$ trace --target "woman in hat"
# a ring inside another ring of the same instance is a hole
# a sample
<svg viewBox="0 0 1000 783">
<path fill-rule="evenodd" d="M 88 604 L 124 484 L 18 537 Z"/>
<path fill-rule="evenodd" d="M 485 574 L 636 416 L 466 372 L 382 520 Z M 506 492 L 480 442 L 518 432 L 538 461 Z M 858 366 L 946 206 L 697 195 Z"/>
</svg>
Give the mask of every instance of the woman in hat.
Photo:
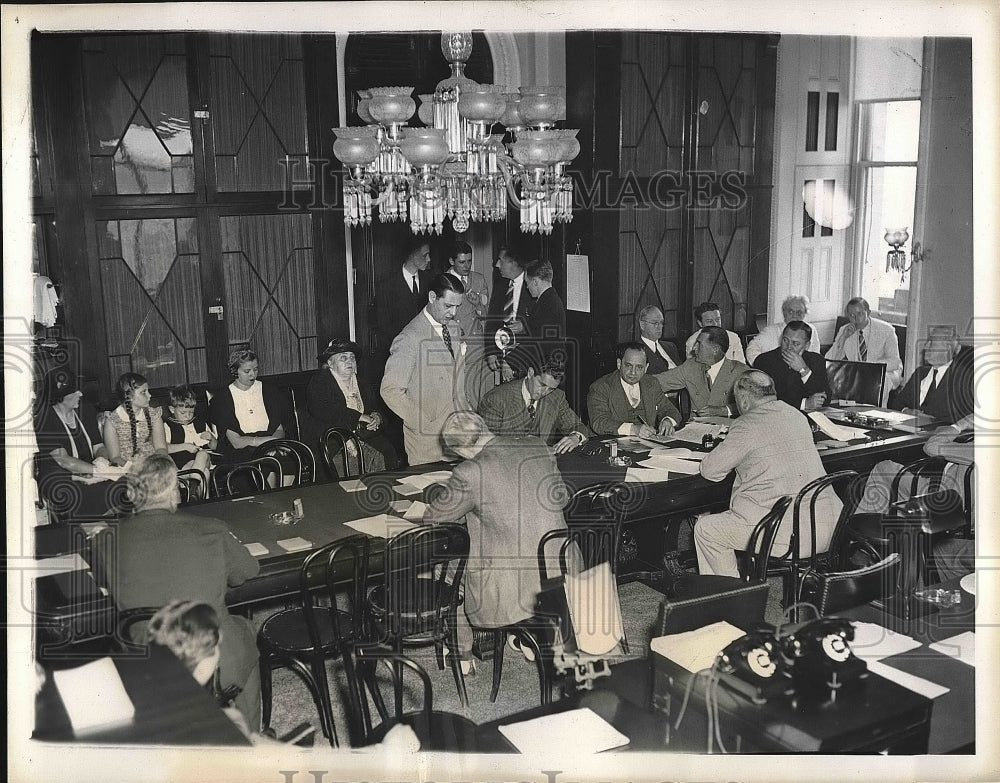
<svg viewBox="0 0 1000 783">
<path fill-rule="evenodd" d="M 334 338 L 318 356 L 320 368 L 310 381 L 307 390 L 307 408 L 314 427 L 313 443 L 318 443 L 329 429 L 335 427 L 354 432 L 361 442 L 364 455 L 364 473 L 385 469 L 390 470 L 399 465 L 395 449 L 384 433 L 385 416 L 379 409 L 381 400 L 376 392 L 357 373 L 358 348 L 355 343 L 346 338 Z M 356 460 L 357 454 L 350 454 L 351 461 Z M 338 449 L 331 457 L 341 453 Z"/>
</svg>

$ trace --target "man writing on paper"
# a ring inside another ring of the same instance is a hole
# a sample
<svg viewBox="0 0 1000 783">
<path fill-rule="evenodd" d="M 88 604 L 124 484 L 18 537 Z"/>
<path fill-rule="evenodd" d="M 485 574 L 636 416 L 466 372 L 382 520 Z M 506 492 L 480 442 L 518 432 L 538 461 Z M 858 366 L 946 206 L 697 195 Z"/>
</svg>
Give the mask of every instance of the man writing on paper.
<svg viewBox="0 0 1000 783">
<path fill-rule="evenodd" d="M 755 526 L 779 498 L 785 495 L 795 496 L 806 484 L 825 474 L 807 419 L 787 404 L 777 399 L 772 380 L 763 372 L 751 370 L 740 376 L 735 385 L 735 399 L 741 415 L 733 424 L 726 439 L 703 459 L 699 470 L 709 481 L 722 481 L 734 469 L 736 474 L 728 511 L 699 516 L 693 529 L 700 573 L 739 577 L 735 551 L 745 548 Z M 816 503 L 816 552 L 823 552 L 828 548 L 842 505 L 834 490 L 828 487 L 820 493 Z M 787 551 L 792 531 L 792 505 L 777 529 L 775 552 Z M 800 528 L 800 552 L 808 552 L 810 547 L 810 526 L 806 524 Z"/>
<path fill-rule="evenodd" d="M 617 370 L 598 379 L 592 384 L 588 392 L 587 403 L 591 425 L 596 433 L 603 435 L 617 434 L 625 436 L 652 437 L 658 434 L 662 436 L 671 435 L 681 420 L 680 412 L 667 398 L 658 381 L 652 376 L 646 377 L 648 362 L 642 344 L 628 343 L 620 347 Z"/>
</svg>

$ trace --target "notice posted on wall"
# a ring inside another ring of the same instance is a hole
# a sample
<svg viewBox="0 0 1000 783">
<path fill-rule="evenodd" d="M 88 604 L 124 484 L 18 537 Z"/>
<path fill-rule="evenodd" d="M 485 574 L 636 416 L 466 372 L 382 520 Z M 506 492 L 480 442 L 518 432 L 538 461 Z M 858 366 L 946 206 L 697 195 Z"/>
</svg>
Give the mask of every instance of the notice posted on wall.
<svg viewBox="0 0 1000 783">
<path fill-rule="evenodd" d="M 566 258 L 566 273 L 567 291 L 566 306 L 567 310 L 590 313 L 591 309 L 589 269 L 589 256 L 570 254 Z"/>
</svg>

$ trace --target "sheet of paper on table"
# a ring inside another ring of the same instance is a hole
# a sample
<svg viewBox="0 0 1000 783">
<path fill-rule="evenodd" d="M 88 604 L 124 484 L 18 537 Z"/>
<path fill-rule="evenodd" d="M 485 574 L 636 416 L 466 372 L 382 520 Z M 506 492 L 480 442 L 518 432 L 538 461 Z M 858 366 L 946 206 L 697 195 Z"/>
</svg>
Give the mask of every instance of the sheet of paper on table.
<svg viewBox="0 0 1000 783">
<path fill-rule="evenodd" d="M 847 441 L 853 438 L 864 437 L 864 431 L 850 427 L 841 426 L 836 424 L 832 421 L 824 414 L 818 411 L 814 411 L 807 414 L 810 419 L 818 426 L 823 433 L 832 438 L 839 441 Z"/>
<path fill-rule="evenodd" d="M 690 422 L 679 430 L 676 431 L 672 437 L 673 439 L 696 444 L 701 445 L 703 437 L 707 434 L 717 437 L 720 434 L 722 427 L 721 425 L 698 422 Z"/>
<path fill-rule="evenodd" d="M 399 481 L 401 485 L 407 485 L 422 490 L 433 484 L 446 482 L 450 476 L 450 471 L 435 471 L 431 473 L 412 475 L 401 478 Z"/>
<path fill-rule="evenodd" d="M 70 554 L 36 560 L 35 571 L 34 575 L 36 578 L 61 573 L 89 570 L 89 566 L 79 553 Z"/>
<path fill-rule="evenodd" d="M 420 494 L 423 492 L 424 487 L 417 487 L 406 484 L 397 484 L 393 489 L 398 494 L 406 496 L 410 496 Z M 400 501 L 408 503 L 412 501 Z"/>
<path fill-rule="evenodd" d="M 744 631 L 725 621 L 720 621 L 691 631 L 653 638 L 650 643 L 651 651 L 664 657 L 692 672 L 697 672 L 712 666 L 718 653 L 731 642 L 745 635 Z"/>
<path fill-rule="evenodd" d="M 869 671 L 930 699 L 934 699 L 948 692 L 949 688 L 892 667 L 880 661 L 869 661 L 868 666 Z"/>
<path fill-rule="evenodd" d="M 936 651 L 954 658 L 970 666 L 975 666 L 975 632 L 967 631 L 939 642 L 929 645 L 929 648 Z"/>
<path fill-rule="evenodd" d="M 344 524 L 357 531 L 373 537 L 388 539 L 405 530 L 415 527 L 414 523 L 401 519 L 397 516 L 386 514 L 381 514 L 348 522 Z"/>
<path fill-rule="evenodd" d="M 354 492 L 363 491 L 367 488 L 362 479 L 356 478 L 354 479 L 349 479 L 338 482 L 341 488 L 348 492 Z"/>
<path fill-rule="evenodd" d="M 700 461 L 706 456 L 707 452 L 693 451 L 687 448 L 667 448 L 660 446 L 656 446 L 650 452 L 650 457 L 669 457 L 681 459 Z"/>
<path fill-rule="evenodd" d="M 660 470 L 668 470 L 672 472 L 690 475 L 699 473 L 699 463 L 695 461 L 655 455 L 651 455 L 640 464 L 644 468 L 650 468 Z"/>
<path fill-rule="evenodd" d="M 390 509 L 395 512 L 402 514 L 406 512 L 408 508 L 412 505 L 413 501 L 407 500 L 400 500 L 390 503 Z"/>
<path fill-rule="evenodd" d="M 866 622 L 852 622 L 855 634 L 851 647 L 857 656 L 868 661 L 877 660 L 911 650 L 921 646 L 921 642 L 909 636 L 888 629 L 878 624 Z"/>
<path fill-rule="evenodd" d="M 413 521 L 418 521 L 423 519 L 424 513 L 427 507 L 427 504 L 421 501 L 414 501 L 403 515 L 405 519 Z"/>
<path fill-rule="evenodd" d="M 260 557 L 269 554 L 269 549 L 259 542 L 255 542 L 244 544 L 245 547 L 250 554 L 255 557 Z"/>
<path fill-rule="evenodd" d="M 499 731 L 523 754 L 544 754 L 550 757 L 560 749 L 567 754 L 593 754 L 629 744 L 628 737 L 615 729 L 612 725 L 588 708 L 580 708 L 499 727 Z"/>
<path fill-rule="evenodd" d="M 667 481 L 671 475 L 669 469 L 654 467 L 650 468 L 640 467 L 629 467 L 626 472 L 625 483 L 650 483 Z M 697 472 L 697 465 L 695 467 Z"/>
<path fill-rule="evenodd" d="M 105 657 L 75 668 L 53 671 L 52 676 L 75 733 L 79 733 L 96 727 L 130 722 L 135 715 L 135 708 L 126 691 L 116 668 L 111 658 Z"/>
</svg>

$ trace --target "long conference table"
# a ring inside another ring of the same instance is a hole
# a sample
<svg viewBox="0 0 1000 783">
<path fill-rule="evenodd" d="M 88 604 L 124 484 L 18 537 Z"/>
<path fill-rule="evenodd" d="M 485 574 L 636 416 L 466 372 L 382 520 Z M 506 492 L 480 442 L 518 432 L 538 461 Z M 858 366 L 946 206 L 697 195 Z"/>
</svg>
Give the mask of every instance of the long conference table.
<svg viewBox="0 0 1000 783">
<path fill-rule="evenodd" d="M 400 530 L 405 524 L 400 513 L 391 508 L 402 501 L 427 500 L 429 487 L 416 494 L 403 494 L 405 476 L 422 476 L 451 468 L 448 463 L 436 463 L 409 470 L 366 475 L 361 488 L 353 492 L 355 481 L 312 484 L 261 492 L 252 497 L 213 499 L 183 506 L 185 514 L 221 519 L 244 545 L 259 545 L 260 574 L 227 592 L 227 603 L 232 609 L 250 610 L 255 604 L 297 595 L 300 565 L 311 551 L 337 540 L 363 535 L 345 523 L 386 513 L 400 516 Z M 110 597 L 102 594 L 92 580 L 77 572 L 39 578 L 34 601 L 37 620 L 45 632 L 40 637 L 48 649 L 66 647 L 107 633 L 113 608 Z M 626 513 L 626 526 L 652 528 L 660 538 L 647 548 L 649 564 L 658 566 L 663 544 L 662 526 L 702 511 L 727 508 L 733 478 L 714 483 L 696 474 L 670 473 L 667 479 L 639 485 L 643 490 L 632 493 L 635 503 Z M 886 458 L 905 464 L 920 457 L 928 434 L 856 429 L 857 436 L 841 447 L 821 449 L 821 458 L 828 472 L 849 468 L 862 473 Z M 573 492 L 588 487 L 624 482 L 627 468 L 610 466 L 604 456 L 587 456 L 585 447 L 559 457 L 558 464 L 568 488 Z M 52 531 L 60 541 L 38 555 L 75 553 L 85 549 L 85 540 L 69 526 L 68 532 Z M 274 525 L 271 515 L 293 509 L 294 500 L 300 499 L 304 515 L 295 525 Z M 370 573 L 377 573 L 385 538 L 370 538 Z M 303 538 L 307 545 L 289 552 L 277 542 Z M 647 449 L 638 443 L 631 453 L 639 465 Z M 689 443 L 673 441 L 665 445 L 701 449 Z M 88 566 L 84 551 L 80 567 Z M 816 435 L 820 446 L 828 439 Z"/>
</svg>

